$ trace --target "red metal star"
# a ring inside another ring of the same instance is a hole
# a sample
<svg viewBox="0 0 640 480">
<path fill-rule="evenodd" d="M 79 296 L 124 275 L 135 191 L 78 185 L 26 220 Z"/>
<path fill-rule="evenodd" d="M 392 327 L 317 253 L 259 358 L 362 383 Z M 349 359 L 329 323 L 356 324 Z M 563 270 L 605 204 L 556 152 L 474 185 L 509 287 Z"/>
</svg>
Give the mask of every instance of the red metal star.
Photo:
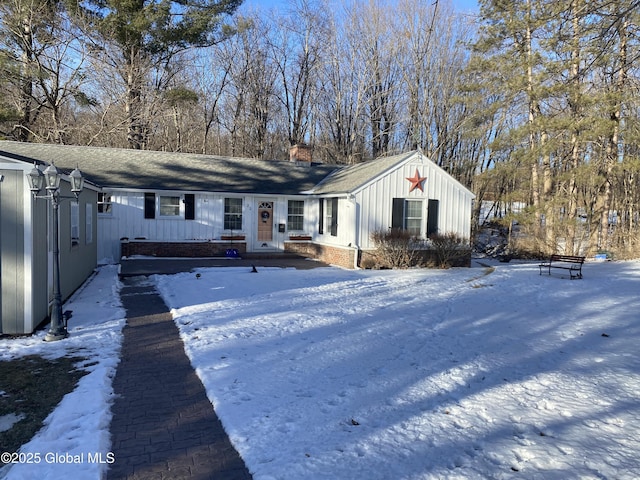
<svg viewBox="0 0 640 480">
<path fill-rule="evenodd" d="M 405 178 L 411 182 L 410 192 L 411 192 L 417 188 L 424 192 L 423 187 L 423 182 L 428 178 L 426 177 L 421 177 L 419 173 L 417 167 L 415 173 L 413 177 L 407 177 Z"/>
</svg>

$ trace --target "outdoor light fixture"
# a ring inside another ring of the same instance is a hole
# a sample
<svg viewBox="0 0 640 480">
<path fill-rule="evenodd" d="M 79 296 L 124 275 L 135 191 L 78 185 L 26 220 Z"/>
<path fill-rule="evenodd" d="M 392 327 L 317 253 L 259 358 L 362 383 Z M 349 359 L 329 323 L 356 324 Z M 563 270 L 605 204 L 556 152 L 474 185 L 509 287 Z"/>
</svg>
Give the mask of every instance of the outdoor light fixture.
<svg viewBox="0 0 640 480">
<path fill-rule="evenodd" d="M 43 340 L 52 341 L 63 339 L 69 335 L 63 317 L 60 284 L 59 225 L 59 204 L 62 199 L 73 199 L 77 200 L 84 186 L 84 179 L 79 169 L 74 169 L 69 176 L 73 197 L 60 196 L 60 188 L 61 173 L 52 162 L 43 172 L 35 163 L 33 169 L 26 175 L 34 198 L 44 198 L 51 202 L 53 209 L 53 216 L 52 220 L 53 232 L 53 300 L 50 329 Z M 39 195 L 44 188 L 46 195 Z"/>
<path fill-rule="evenodd" d="M 77 197 L 83 189 L 84 185 L 84 178 L 82 174 L 78 168 L 75 168 L 70 174 L 71 190 L 73 194 Z"/>
<path fill-rule="evenodd" d="M 45 187 L 47 191 L 52 192 L 59 190 L 60 178 L 60 173 L 53 163 L 45 169 L 43 173 L 45 178 Z"/>
<path fill-rule="evenodd" d="M 27 177 L 29 182 L 30 188 L 34 196 L 38 194 L 43 187 L 44 183 L 44 176 L 42 172 L 35 163 L 33 169 L 29 173 Z"/>
</svg>

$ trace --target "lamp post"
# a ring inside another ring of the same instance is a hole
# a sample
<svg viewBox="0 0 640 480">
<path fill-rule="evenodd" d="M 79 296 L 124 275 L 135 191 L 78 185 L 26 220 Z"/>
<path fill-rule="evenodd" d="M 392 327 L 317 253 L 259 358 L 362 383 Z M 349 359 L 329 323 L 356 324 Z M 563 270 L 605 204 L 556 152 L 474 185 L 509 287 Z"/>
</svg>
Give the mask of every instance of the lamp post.
<svg viewBox="0 0 640 480">
<path fill-rule="evenodd" d="M 40 170 L 36 164 L 27 176 L 32 194 L 34 198 L 44 198 L 49 200 L 53 208 L 53 216 L 52 220 L 53 232 L 53 301 L 50 328 L 44 340 L 49 341 L 56 341 L 67 337 L 68 333 L 63 319 L 60 286 L 59 232 L 59 204 L 61 199 L 71 198 L 77 200 L 83 188 L 84 180 L 80 171 L 77 167 L 69 176 L 73 197 L 64 197 L 60 195 L 59 187 L 61 174 L 52 162 L 44 171 Z M 44 186 L 46 195 L 39 195 Z"/>
</svg>

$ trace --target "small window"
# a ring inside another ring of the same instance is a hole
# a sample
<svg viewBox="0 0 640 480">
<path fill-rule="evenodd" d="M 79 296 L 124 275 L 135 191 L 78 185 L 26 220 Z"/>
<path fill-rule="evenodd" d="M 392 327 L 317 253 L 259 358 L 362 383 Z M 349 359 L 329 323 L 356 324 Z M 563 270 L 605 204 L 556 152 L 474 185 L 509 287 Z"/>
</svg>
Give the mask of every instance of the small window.
<svg viewBox="0 0 640 480">
<path fill-rule="evenodd" d="M 304 229 L 304 201 L 292 200 L 288 200 L 288 206 L 287 229 L 290 231 L 300 231 Z"/>
<path fill-rule="evenodd" d="M 419 236 L 422 230 L 423 206 L 423 200 L 411 200 L 400 198 L 393 198 L 392 217 L 392 228 L 406 230 L 413 235 Z"/>
<path fill-rule="evenodd" d="M 180 196 L 160 196 L 159 207 L 159 212 L 160 216 L 180 216 Z"/>
<path fill-rule="evenodd" d="M 407 231 L 413 235 L 420 235 L 421 231 L 422 219 L 422 201 L 410 200 L 406 200 L 405 206 L 404 217 L 404 227 Z"/>
<path fill-rule="evenodd" d="M 106 215 L 111 215 L 112 211 L 112 199 L 110 193 L 100 192 L 99 194 L 98 192 L 97 210 L 99 214 Z"/>
<path fill-rule="evenodd" d="M 71 241 L 71 245 L 74 246 L 79 244 L 80 230 L 80 221 L 79 204 L 75 200 L 70 203 L 70 209 Z"/>
<path fill-rule="evenodd" d="M 242 230 L 242 199 L 238 198 L 225 198 L 224 211 L 224 230 Z"/>
<path fill-rule="evenodd" d="M 324 200 L 324 220 L 323 231 L 325 224 L 332 237 L 333 236 L 337 236 L 338 220 L 338 198 L 328 198 Z"/>
<path fill-rule="evenodd" d="M 85 226 L 85 243 L 90 245 L 93 241 L 93 204 L 89 203 L 85 203 L 85 219 L 86 217 Z"/>
</svg>

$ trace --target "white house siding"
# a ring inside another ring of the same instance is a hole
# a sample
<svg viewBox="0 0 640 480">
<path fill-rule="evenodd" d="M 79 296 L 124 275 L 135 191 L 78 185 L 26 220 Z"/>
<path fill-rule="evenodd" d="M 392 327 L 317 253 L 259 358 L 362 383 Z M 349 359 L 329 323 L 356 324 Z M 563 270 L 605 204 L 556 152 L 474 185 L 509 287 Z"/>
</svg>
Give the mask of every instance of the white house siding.
<svg viewBox="0 0 640 480">
<path fill-rule="evenodd" d="M 356 207 L 353 199 L 343 196 L 327 196 L 321 200 L 329 200 L 338 197 L 338 209 L 337 232 L 335 236 L 331 234 L 331 226 L 327 225 L 326 216 L 326 206 L 325 209 L 323 223 L 323 234 L 318 233 L 319 221 L 319 199 L 316 198 L 308 201 L 313 204 L 312 211 L 313 218 L 315 222 L 313 226 L 313 242 L 327 245 L 346 246 L 355 243 L 355 228 L 356 224 L 355 215 Z"/>
<path fill-rule="evenodd" d="M 156 240 L 161 241 L 210 240 L 220 236 L 218 232 L 222 229 L 223 224 L 222 215 L 224 208 L 224 197 L 211 194 L 195 194 L 195 220 L 185 220 L 184 213 L 184 192 L 156 192 L 156 206 L 159 196 L 181 196 L 180 209 L 180 216 L 173 218 L 160 216 L 156 207 L 156 219 L 144 219 L 145 191 L 111 191 L 111 212 L 98 215 L 99 258 L 103 261 L 117 261 L 120 257 L 120 238 Z"/>
<path fill-rule="evenodd" d="M 112 190 L 111 195 L 111 213 L 98 215 L 99 258 L 103 261 L 117 261 L 120 257 L 120 239 L 126 238 L 130 240 L 143 239 L 154 241 L 219 241 L 224 234 L 244 235 L 247 245 L 247 251 L 259 251 L 280 250 L 284 248 L 284 242 L 290 233 L 310 233 L 317 229 L 317 211 L 313 207 L 313 201 L 302 196 L 246 195 L 219 193 L 195 193 L 195 220 L 186 220 L 184 214 L 184 203 L 180 203 L 180 215 L 174 218 L 160 217 L 156 207 L 156 219 L 144 219 L 145 191 L 134 191 Z M 260 201 L 273 202 L 273 241 L 265 248 L 260 248 L 261 242 L 257 242 L 257 208 Z M 288 199 L 305 200 L 305 229 L 300 232 L 279 232 L 278 224 L 287 224 Z M 242 230 L 229 231 L 224 229 L 224 198 L 243 198 L 243 221 Z M 156 206 L 159 196 L 180 196 L 183 200 L 185 192 L 163 192 L 156 192 Z"/>
<path fill-rule="evenodd" d="M 474 195 L 431 161 L 416 154 L 405 164 L 377 178 L 357 191 L 355 195 L 356 201 L 359 206 L 359 236 L 356 241 L 359 247 L 366 250 L 376 248 L 371 239 L 372 232 L 392 228 L 392 198 L 400 198 L 423 201 L 421 235 L 426 236 L 428 199 L 439 200 L 438 229 L 439 233 L 454 232 L 463 237 L 469 238 L 471 221 L 471 200 Z M 424 192 L 417 188 L 409 192 L 411 183 L 406 179 L 415 176 L 416 168 L 421 177 L 426 177 L 423 186 Z"/>
</svg>

